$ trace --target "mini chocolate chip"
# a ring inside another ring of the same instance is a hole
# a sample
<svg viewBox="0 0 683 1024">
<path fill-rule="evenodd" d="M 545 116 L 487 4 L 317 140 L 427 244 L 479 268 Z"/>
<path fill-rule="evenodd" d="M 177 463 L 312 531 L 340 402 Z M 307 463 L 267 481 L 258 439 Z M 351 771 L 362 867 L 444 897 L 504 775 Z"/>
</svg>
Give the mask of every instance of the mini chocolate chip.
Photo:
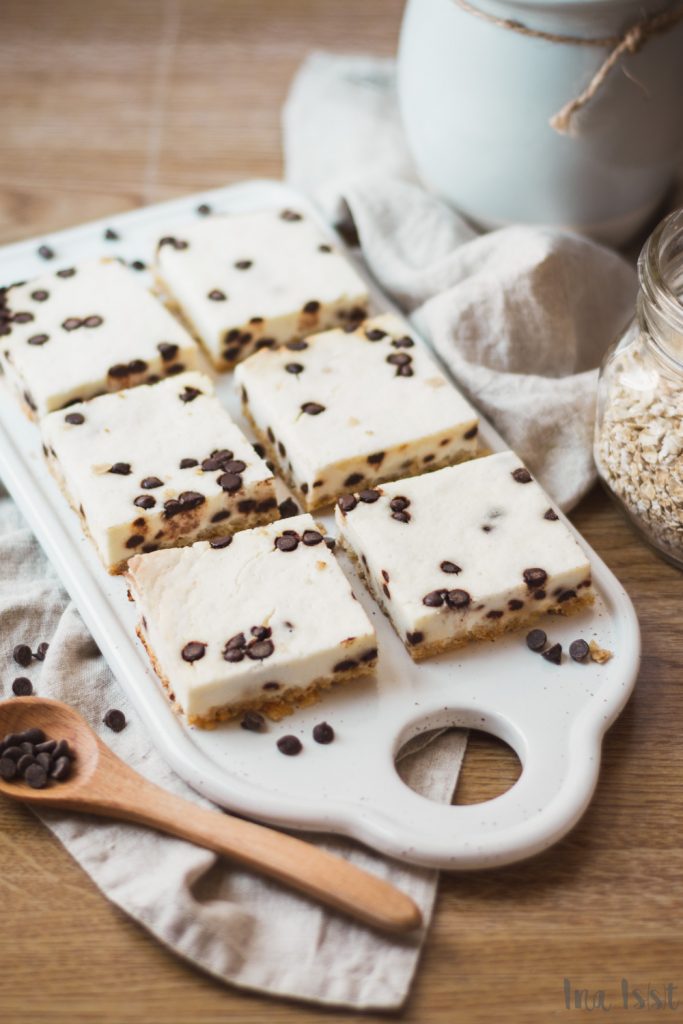
<svg viewBox="0 0 683 1024">
<path fill-rule="evenodd" d="M 94 328 L 100 326 L 103 322 L 103 318 L 98 315 L 92 315 L 87 317 L 83 321 L 83 325 L 87 328 Z"/>
<path fill-rule="evenodd" d="M 243 473 L 246 468 L 246 464 L 243 460 L 229 458 L 224 460 L 223 464 L 223 468 L 225 472 L 238 475 Z"/>
<path fill-rule="evenodd" d="M 571 642 L 569 649 L 570 656 L 574 661 L 583 662 L 589 656 L 590 650 L 588 643 L 582 639 L 578 639 Z"/>
<path fill-rule="evenodd" d="M 544 514 L 544 519 L 551 521 L 557 521 L 559 518 L 556 512 L 550 507 Z"/>
<path fill-rule="evenodd" d="M 575 598 L 576 598 L 576 591 L 573 589 L 569 589 L 561 592 L 557 599 L 558 603 L 564 603 Z"/>
<path fill-rule="evenodd" d="M 195 491 L 187 491 L 179 493 L 178 500 L 180 502 L 183 511 L 191 510 L 206 502 L 205 496 Z"/>
<path fill-rule="evenodd" d="M 31 681 L 25 677 L 16 677 L 12 684 L 12 690 L 15 696 L 21 697 L 30 696 L 33 692 L 33 687 Z"/>
<path fill-rule="evenodd" d="M 283 535 L 276 538 L 275 543 L 276 548 L 284 552 L 289 552 L 295 550 L 298 546 L 299 541 L 297 536 Z"/>
<path fill-rule="evenodd" d="M 391 342 L 392 346 L 396 348 L 413 348 L 415 343 L 413 339 L 406 335 L 399 338 L 395 339 Z"/>
<path fill-rule="evenodd" d="M 398 367 L 409 365 L 412 361 L 412 356 L 405 352 L 398 352 L 390 354 L 386 358 L 386 362 L 393 365 L 400 366 Z"/>
<path fill-rule="evenodd" d="M 326 745 L 332 742 L 335 737 L 334 729 L 326 722 L 322 722 L 315 726 L 312 731 L 313 738 L 317 743 Z"/>
<path fill-rule="evenodd" d="M 542 657 L 548 661 L 556 665 L 560 665 L 562 656 L 562 648 L 561 644 L 557 643 L 548 649 L 542 652 Z"/>
<path fill-rule="evenodd" d="M 320 302 L 316 300 L 309 300 L 303 307 L 302 312 L 306 314 L 314 314 L 318 312 L 320 308 Z"/>
<path fill-rule="evenodd" d="M 74 317 L 69 317 L 62 322 L 62 328 L 67 331 L 72 331 L 81 327 L 82 325 L 82 319 Z"/>
<path fill-rule="evenodd" d="M 546 571 L 541 568 L 531 568 L 523 570 L 523 578 L 529 589 L 533 589 L 544 585 L 548 577 Z"/>
<path fill-rule="evenodd" d="M 397 496 L 390 500 L 390 509 L 394 512 L 400 512 L 409 507 L 411 501 L 407 498 L 402 496 Z"/>
<path fill-rule="evenodd" d="M 237 474 L 226 472 L 217 478 L 217 483 L 222 489 L 228 493 L 232 493 L 238 491 L 242 485 L 241 477 Z"/>
<path fill-rule="evenodd" d="M 523 467 L 518 467 L 520 468 L 515 469 L 511 474 L 514 480 L 517 482 L 524 484 L 531 482 L 532 478 L 531 475 L 527 469 Z"/>
<path fill-rule="evenodd" d="M 265 720 L 262 714 L 254 711 L 247 711 L 242 718 L 241 723 L 240 722 L 242 728 L 248 731 L 259 732 L 263 731 L 265 727 Z"/>
<path fill-rule="evenodd" d="M 154 497 L 150 495 L 138 495 L 134 500 L 134 505 L 141 508 L 146 509 L 152 508 L 156 505 L 156 501 Z"/>
<path fill-rule="evenodd" d="M 37 250 L 40 257 L 46 260 L 50 260 L 54 258 L 55 254 L 54 250 L 50 246 L 43 244 Z"/>
<path fill-rule="evenodd" d="M 359 655 L 359 662 L 365 663 L 373 661 L 377 658 L 378 652 L 377 648 L 371 648 Z"/>
<path fill-rule="evenodd" d="M 104 724 L 111 730 L 116 733 L 120 732 L 126 727 L 126 718 L 124 713 L 117 709 L 109 709 L 105 714 L 103 720 Z"/>
<path fill-rule="evenodd" d="M 305 530 L 302 535 L 302 541 L 305 546 L 315 546 L 323 541 L 323 537 L 317 530 Z"/>
<path fill-rule="evenodd" d="M 141 487 L 145 489 L 154 489 L 163 486 L 163 483 L 158 477 L 153 476 L 144 478 L 141 482 Z"/>
<path fill-rule="evenodd" d="M 202 216 L 206 216 L 212 213 L 212 207 L 206 203 L 202 203 L 197 206 L 196 211 L 198 215 Z"/>
<path fill-rule="evenodd" d="M 72 761 L 67 757 L 58 758 L 50 770 L 50 777 L 55 780 L 61 782 L 66 781 L 70 776 L 72 769 Z"/>
<path fill-rule="evenodd" d="M 270 681 L 263 684 L 262 689 L 268 691 L 275 691 L 280 688 L 280 684 L 276 681 Z"/>
<path fill-rule="evenodd" d="M 194 387 L 186 386 L 182 392 L 178 396 L 182 402 L 187 403 L 192 401 L 202 394 L 200 390 Z"/>
<path fill-rule="evenodd" d="M 85 422 L 85 418 L 82 413 L 75 412 L 67 414 L 64 418 L 66 422 L 72 425 L 81 425 Z"/>
<path fill-rule="evenodd" d="M 529 649 L 535 652 L 541 651 L 545 646 L 547 642 L 547 634 L 541 629 L 537 628 L 531 630 L 526 637 L 526 644 Z"/>
<path fill-rule="evenodd" d="M 181 655 L 184 661 L 189 662 L 194 662 L 204 657 L 207 644 L 200 642 L 189 642 L 182 648 Z"/>
<path fill-rule="evenodd" d="M 198 466 L 198 460 L 193 458 L 182 458 L 179 464 L 179 468 L 183 469 L 192 468 Z"/>
<path fill-rule="evenodd" d="M 301 741 L 295 736 L 290 734 L 284 736 L 277 740 L 277 746 L 280 752 L 288 756 L 295 756 L 299 754 L 303 748 Z M 295 219 L 293 218 L 284 218 L 287 219 Z"/>
<path fill-rule="evenodd" d="M 137 374 L 144 373 L 148 368 L 148 364 L 144 360 L 140 359 L 132 360 L 128 365 L 128 369 L 130 374 Z"/>
<path fill-rule="evenodd" d="M 297 212 L 290 209 L 284 209 L 280 214 L 280 219 L 285 221 L 292 222 L 300 221 L 303 219 L 301 214 Z"/>
<path fill-rule="evenodd" d="M 292 351 L 302 351 L 308 348 L 308 344 L 305 340 L 301 339 L 296 339 L 286 343 L 285 347 Z"/>
<path fill-rule="evenodd" d="M 259 640 L 269 639 L 272 635 L 272 628 L 262 625 L 252 626 L 250 632 L 252 636 Z"/>
<path fill-rule="evenodd" d="M 517 599 L 512 599 L 508 601 L 508 607 L 510 611 L 515 611 L 520 610 L 524 605 L 524 601 Z"/>
<path fill-rule="evenodd" d="M 353 659 L 346 659 L 341 661 L 334 665 L 333 672 L 338 673 L 345 672 L 349 671 L 358 667 L 357 661 Z"/>
<path fill-rule="evenodd" d="M 132 534 L 126 542 L 126 548 L 131 549 L 139 546 L 145 539 L 143 535 L 139 534 Z"/>
<path fill-rule="evenodd" d="M 299 507 L 295 501 L 289 496 L 278 505 L 280 516 L 283 519 L 295 516 L 300 513 Z"/>
<path fill-rule="evenodd" d="M 440 563 L 440 568 L 443 572 L 451 574 L 459 574 L 462 570 L 458 565 L 451 561 L 445 560 Z"/>
<path fill-rule="evenodd" d="M 108 227 L 104 232 L 104 236 L 105 240 L 109 240 L 111 241 L 115 240 L 119 240 L 120 236 L 114 229 Z"/>
<path fill-rule="evenodd" d="M 425 595 L 423 599 L 423 604 L 429 607 L 439 607 L 443 605 L 444 601 L 444 592 L 440 590 L 435 590 Z"/>
<path fill-rule="evenodd" d="M 213 301 L 226 301 L 226 294 L 219 289 L 212 289 L 208 294 L 208 298 Z"/>
<path fill-rule="evenodd" d="M 237 503 L 237 507 L 238 511 L 245 514 L 253 512 L 257 506 L 257 501 L 250 499 L 241 500 Z"/>
<path fill-rule="evenodd" d="M 285 364 L 284 369 L 289 373 L 295 375 L 299 375 L 304 371 L 304 367 L 302 364 L 294 362 Z"/>
<path fill-rule="evenodd" d="M 35 763 L 27 768 L 24 777 L 29 786 L 34 789 L 43 789 L 47 784 L 47 773 L 45 769 L 42 765 Z"/>
<path fill-rule="evenodd" d="M 355 472 L 349 475 L 344 481 L 343 485 L 347 487 L 351 487 L 357 484 L 362 481 L 364 477 L 363 474 Z"/>
<path fill-rule="evenodd" d="M 504 615 L 503 611 L 494 609 L 487 612 L 486 617 L 490 619 L 499 619 Z"/>
<path fill-rule="evenodd" d="M 223 549 L 228 547 L 232 542 L 233 537 L 229 535 L 223 537 L 211 539 L 209 542 L 212 549 Z"/>
<path fill-rule="evenodd" d="M 23 667 L 27 667 L 31 664 L 32 656 L 31 648 L 25 644 L 19 644 L 14 647 L 13 652 L 13 658 L 15 662 Z"/>
<path fill-rule="evenodd" d="M 274 643 L 269 639 L 252 641 L 247 647 L 246 652 L 247 656 L 253 660 L 262 660 L 271 656 L 274 651 Z"/>
<path fill-rule="evenodd" d="M 448 604 L 451 608 L 458 609 L 467 607 L 471 602 L 471 596 L 467 591 L 460 589 L 455 589 L 447 592 L 445 596 Z"/>
<path fill-rule="evenodd" d="M 41 302 L 46 301 L 49 297 L 49 292 L 43 289 L 39 289 L 31 292 L 31 298 L 35 301 Z"/>
<path fill-rule="evenodd" d="M 246 646 L 246 639 L 244 633 L 240 632 L 232 637 L 226 642 L 225 647 L 226 650 L 231 649 L 242 648 Z"/>
<path fill-rule="evenodd" d="M 122 462 L 118 462 L 113 464 L 110 468 L 108 472 L 115 475 L 121 475 L 125 476 L 131 474 L 131 468 L 130 464 Z"/>
<path fill-rule="evenodd" d="M 378 328 L 372 328 L 365 331 L 365 335 L 368 340 L 373 342 L 382 340 L 383 338 L 387 336 L 387 332 Z"/>
<path fill-rule="evenodd" d="M 332 247 L 327 244 L 323 243 L 318 246 L 318 251 L 322 253 L 328 253 L 332 252 Z"/>
<path fill-rule="evenodd" d="M 325 407 L 319 403 L 313 402 L 306 402 L 301 405 L 301 411 L 312 416 L 318 415 L 325 411 Z"/>
<path fill-rule="evenodd" d="M 163 342 L 157 343 L 157 348 L 161 356 L 163 362 L 172 362 L 178 354 L 179 347 L 176 343 Z"/>
<path fill-rule="evenodd" d="M 229 510 L 225 509 L 226 510 L 221 510 L 213 515 L 210 521 L 213 523 L 218 523 L 223 521 L 229 518 L 231 514 Z"/>
<path fill-rule="evenodd" d="M 116 379 L 121 379 L 127 377 L 129 374 L 129 369 L 127 364 L 115 364 L 108 369 L 108 375 Z"/>
<path fill-rule="evenodd" d="M 142 271 L 146 269 L 146 265 L 143 261 L 138 259 L 131 262 L 130 266 L 137 271 Z"/>
<path fill-rule="evenodd" d="M 34 346 L 40 346 L 46 343 L 49 339 L 49 335 L 42 333 L 44 334 L 40 334 L 34 335 L 27 339 L 27 343 Z"/>
<path fill-rule="evenodd" d="M 411 518 L 411 514 L 406 511 L 399 511 L 391 513 L 391 518 L 397 521 L 404 523 L 410 522 Z"/>
<path fill-rule="evenodd" d="M 476 424 L 464 433 L 464 439 L 470 440 L 477 436 L 478 430 L 478 425 Z"/>
<path fill-rule="evenodd" d="M 56 272 L 56 276 L 64 279 L 72 277 L 76 274 L 76 268 L 66 268 Z"/>
<path fill-rule="evenodd" d="M 148 543 L 143 545 L 141 549 L 143 553 L 151 553 L 159 549 L 159 545 L 152 543 Z"/>
<path fill-rule="evenodd" d="M 234 263 L 235 268 L 241 270 L 247 270 L 253 265 L 253 261 L 249 260 L 241 260 Z"/>
<path fill-rule="evenodd" d="M 357 499 L 351 494 L 339 496 L 337 504 L 340 509 L 343 513 L 347 513 L 353 510 L 357 504 Z"/>
<path fill-rule="evenodd" d="M 324 542 L 326 546 L 329 550 L 334 550 L 336 546 L 336 538 L 329 536 L 324 536 Z"/>
<path fill-rule="evenodd" d="M 41 642 L 38 647 L 33 656 L 35 660 L 44 661 L 46 655 L 49 648 L 49 642 Z"/>
<path fill-rule="evenodd" d="M 364 503 L 375 503 L 381 496 L 379 491 L 374 489 L 366 489 L 359 492 L 358 499 Z"/>
</svg>

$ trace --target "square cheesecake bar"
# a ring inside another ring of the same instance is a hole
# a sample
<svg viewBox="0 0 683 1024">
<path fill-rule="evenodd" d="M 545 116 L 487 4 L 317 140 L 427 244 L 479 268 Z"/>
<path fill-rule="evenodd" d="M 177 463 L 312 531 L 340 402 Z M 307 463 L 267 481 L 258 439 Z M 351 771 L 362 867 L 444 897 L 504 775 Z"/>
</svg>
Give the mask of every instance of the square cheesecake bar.
<svg viewBox="0 0 683 1024">
<path fill-rule="evenodd" d="M 176 707 L 193 724 L 208 726 L 246 710 L 262 710 L 275 720 L 290 712 L 294 703 L 312 703 L 322 689 L 371 671 L 377 658 L 376 633 L 311 515 L 302 515 L 187 548 L 136 556 L 130 560 L 126 578 L 141 617 L 137 632 Z"/>
<path fill-rule="evenodd" d="M 120 573 L 133 553 L 187 544 L 201 538 L 225 534 L 278 517 L 273 475 L 218 401 L 208 376 L 190 371 L 151 386 L 146 385 L 93 399 L 47 416 L 42 422 L 43 447 L 48 464 L 74 509 L 78 511 L 109 573 Z"/>
<path fill-rule="evenodd" d="M 217 369 L 228 369 L 256 349 L 275 346 L 325 328 L 362 319 L 367 314 L 368 296 L 365 284 L 346 259 L 333 247 L 312 220 L 293 210 L 264 210 L 252 213 L 214 216 L 185 226 L 180 237 L 168 236 L 160 240 L 157 253 L 157 277 L 171 304 L 203 344 Z"/>
<path fill-rule="evenodd" d="M 340 497 L 335 513 L 345 546 L 356 560 L 370 590 L 385 612 L 415 661 L 481 638 L 494 639 L 505 631 L 525 626 L 547 611 L 568 614 L 594 601 L 589 560 L 566 525 L 559 518 L 548 497 L 514 453 L 507 451 L 429 474 Z"/>
<path fill-rule="evenodd" d="M 425 348 L 410 337 L 403 321 L 390 313 L 366 321 L 351 333 L 336 329 L 292 343 L 282 349 L 260 351 L 238 367 L 235 377 L 242 390 L 243 410 L 251 422 L 263 446 L 305 508 L 312 509 L 331 503 L 336 495 L 354 488 L 419 473 L 473 457 L 477 451 L 478 415 L 440 371 Z"/>
<path fill-rule="evenodd" d="M 9 288 L 0 311 L 0 364 L 29 417 L 36 418 L 80 400 L 198 368 L 199 348 L 180 322 L 117 260 L 88 263 Z"/>
</svg>

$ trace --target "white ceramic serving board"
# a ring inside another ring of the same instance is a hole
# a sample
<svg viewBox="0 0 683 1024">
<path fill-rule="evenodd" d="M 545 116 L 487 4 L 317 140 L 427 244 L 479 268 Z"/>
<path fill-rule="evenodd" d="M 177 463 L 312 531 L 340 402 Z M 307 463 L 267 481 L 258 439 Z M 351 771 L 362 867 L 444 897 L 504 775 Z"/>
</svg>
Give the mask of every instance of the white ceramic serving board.
<svg viewBox="0 0 683 1024">
<path fill-rule="evenodd" d="M 190 785 L 217 803 L 249 817 L 293 829 L 319 830 L 348 835 L 399 859 L 434 867 L 470 869 L 513 862 L 545 849 L 565 834 L 584 812 L 597 782 L 603 733 L 622 710 L 635 683 L 639 662 L 639 628 L 630 600 L 604 563 L 589 550 L 599 601 L 594 609 L 570 618 L 548 617 L 546 631 L 565 648 L 579 635 L 615 652 L 608 663 L 579 665 L 566 658 L 560 668 L 529 652 L 520 633 L 414 665 L 387 621 L 343 560 L 357 595 L 377 627 L 380 655 L 377 675 L 335 688 L 317 705 L 303 709 L 260 734 L 244 731 L 234 721 L 209 732 L 191 728 L 175 715 L 134 634 L 135 608 L 126 598 L 125 581 L 106 573 L 42 462 L 38 429 L 27 421 L 4 386 L 0 390 L 0 474 L 56 568 L 113 671 L 162 755 Z M 0 284 L 8 284 L 103 254 L 150 262 L 158 238 L 195 216 L 198 203 L 207 201 L 216 212 L 272 206 L 299 208 L 316 217 L 306 200 L 280 183 L 255 181 L 150 207 L 0 250 Z M 446 726 L 472 726 L 497 734 L 515 749 L 524 767 L 519 780 L 507 793 L 479 805 L 442 806 L 416 794 L 401 781 L 394 767 L 395 754 L 406 740 L 423 731 Z M 276 738 L 289 732 L 300 736 L 305 748 L 298 757 L 285 757 L 276 748 Z M 337 739 L 323 747 L 312 741 L 311 728 L 322 719 L 332 723 Z M 219 391 L 231 412 L 240 420 L 231 374 L 219 382 Z M 481 429 L 482 442 L 497 450 L 505 444 L 486 422 Z M 47 264 L 36 252 L 42 242 L 54 248 L 55 258 Z M 391 307 L 373 285 L 375 309 Z M 121 241 L 104 241 L 104 228 L 115 227 Z M 334 533 L 333 516 L 322 517 Z"/>
</svg>

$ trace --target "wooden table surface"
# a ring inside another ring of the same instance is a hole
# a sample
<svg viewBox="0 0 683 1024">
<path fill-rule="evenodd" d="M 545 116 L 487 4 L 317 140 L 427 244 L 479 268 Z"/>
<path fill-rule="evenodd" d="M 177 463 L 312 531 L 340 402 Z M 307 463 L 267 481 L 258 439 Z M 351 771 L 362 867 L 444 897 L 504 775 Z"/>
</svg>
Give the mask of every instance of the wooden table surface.
<svg viewBox="0 0 683 1024">
<path fill-rule="evenodd" d="M 396 46 L 401 0 L 31 0 L 4 0 L 0 25 L 0 108 L 3 112 L 0 169 L 0 242 L 8 242 L 181 194 L 253 176 L 281 174 L 279 113 L 290 79 L 305 54 L 312 48 L 391 54 Z M 580 825 L 558 846 L 529 862 L 501 870 L 443 876 L 434 921 L 414 988 L 401 1017 L 404 1021 L 476 1024 L 500 1020 L 546 1022 L 566 1014 L 562 979 L 618 1002 L 622 977 L 643 992 L 671 984 L 678 1009 L 611 1009 L 608 1020 L 682 1019 L 683 1013 L 683 852 L 680 839 L 683 820 L 683 704 L 682 577 L 639 543 L 601 493 L 594 492 L 575 513 L 574 521 L 623 582 L 633 597 L 643 627 L 644 659 L 639 685 L 628 707 L 606 737 L 602 774 L 595 799 Z M 213 981 L 168 953 L 110 904 L 29 813 L 3 802 L 0 806 L 0 1017 L 7 1024 L 29 1019 L 67 1024 L 150 1022 L 283 1022 L 350 1019 L 350 1014 L 243 994 Z M 484 743 L 471 749 L 457 799 L 470 800 L 498 792 L 513 767 Z"/>
</svg>

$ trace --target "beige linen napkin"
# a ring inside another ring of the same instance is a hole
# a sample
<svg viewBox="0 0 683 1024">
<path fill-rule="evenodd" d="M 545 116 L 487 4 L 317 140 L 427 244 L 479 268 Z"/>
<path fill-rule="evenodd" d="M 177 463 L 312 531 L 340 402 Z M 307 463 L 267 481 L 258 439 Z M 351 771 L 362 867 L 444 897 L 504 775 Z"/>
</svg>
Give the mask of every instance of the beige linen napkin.
<svg viewBox="0 0 683 1024">
<path fill-rule="evenodd" d="M 266 993 L 358 1008 L 392 1009 L 403 1004 L 416 968 L 425 933 L 402 939 L 389 938 L 323 909 L 312 902 L 190 844 L 137 826 L 57 812 L 41 812 L 40 817 L 106 896 L 172 950 L 223 981 Z M 180 780 L 158 755 L 13 502 L 0 490 L 0 626 L 4 663 L 0 679 L 0 699 L 10 697 L 13 676 L 29 674 L 39 695 L 64 700 L 77 708 L 115 753 L 152 782 L 201 805 L 212 806 Z M 448 733 L 403 760 L 401 773 L 413 787 L 438 801 L 449 802 L 465 748 L 464 733 Z M 437 885 L 437 873 L 391 862 L 348 840 L 307 836 L 310 840 L 393 882 L 414 897 L 428 923 Z M 51 643 L 45 661 L 21 670 L 10 658 L 15 643 L 27 642 L 34 650 L 43 639 Z M 117 735 L 102 725 L 103 715 L 111 706 L 124 710 L 129 724 Z"/>
<path fill-rule="evenodd" d="M 315 54 L 306 61 L 293 84 L 283 115 L 287 180 L 313 197 L 330 219 L 341 219 L 347 206 L 355 223 L 365 261 L 380 284 L 431 341 L 464 390 L 523 459 L 561 507 L 569 510 L 592 485 L 596 477 L 591 455 L 597 371 L 603 355 L 633 312 L 636 289 L 635 271 L 616 253 L 571 234 L 549 229 L 513 226 L 479 236 L 459 215 L 419 185 L 401 131 L 395 95 L 395 74 L 392 60 Z"/>
</svg>

